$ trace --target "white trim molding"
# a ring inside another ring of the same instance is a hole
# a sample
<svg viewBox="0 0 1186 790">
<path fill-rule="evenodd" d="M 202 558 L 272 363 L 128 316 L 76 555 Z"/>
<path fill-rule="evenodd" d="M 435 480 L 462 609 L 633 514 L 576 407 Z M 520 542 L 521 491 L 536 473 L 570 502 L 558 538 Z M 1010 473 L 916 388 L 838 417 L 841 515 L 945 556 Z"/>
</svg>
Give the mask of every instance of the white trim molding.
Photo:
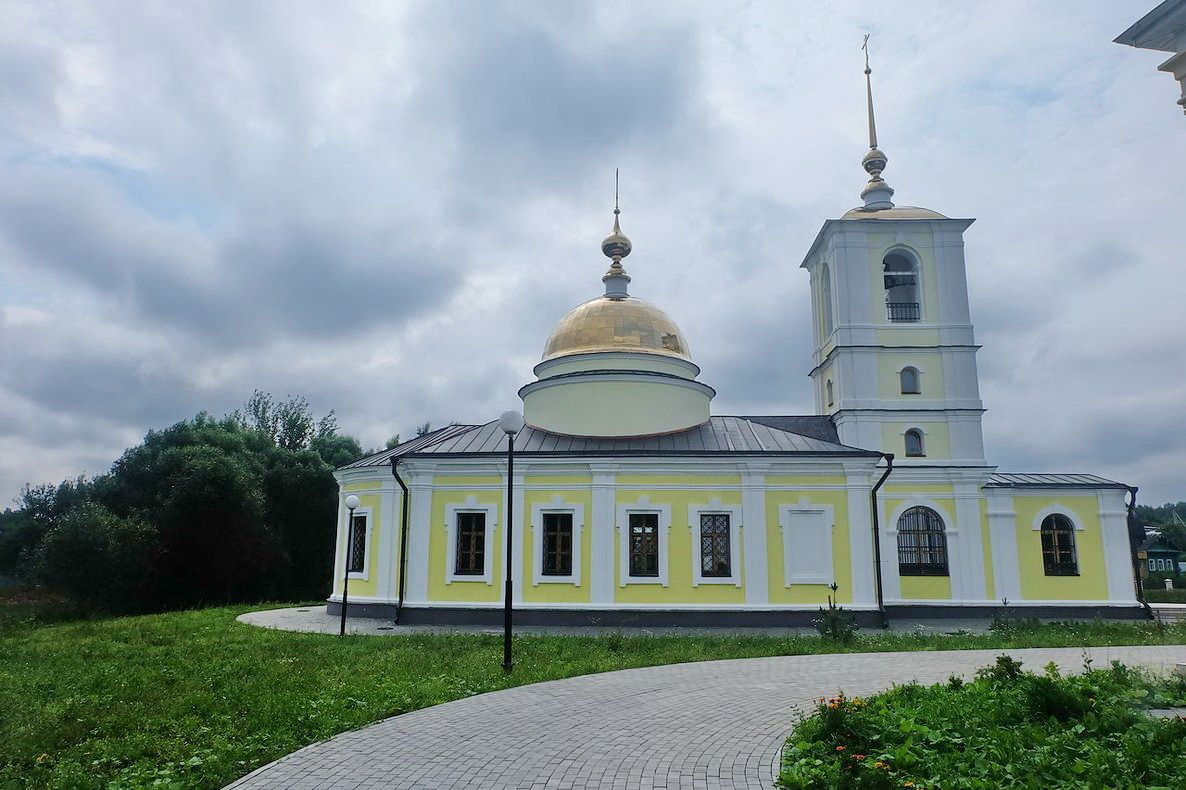
<svg viewBox="0 0 1186 790">
<path fill-rule="evenodd" d="M 497 527 L 498 504 L 492 503 L 479 503 L 474 495 L 469 495 L 463 503 L 450 503 L 445 506 L 446 556 L 445 583 L 449 584 L 456 582 L 483 582 L 489 585 L 493 585 L 494 545 L 494 538 Z M 455 574 L 457 517 L 461 513 L 484 512 L 485 518 L 483 572 L 481 575 Z"/>
<path fill-rule="evenodd" d="M 784 575 L 784 587 L 790 587 L 795 584 L 832 584 L 835 580 L 833 548 L 833 536 L 835 525 L 834 508 L 830 505 L 811 503 L 806 497 L 802 497 L 797 504 L 784 504 L 779 506 L 779 526 L 782 534 Z M 815 548 L 816 556 L 802 556 L 799 551 L 800 544 L 808 549 Z M 804 534 L 802 538 L 795 538 L 796 532 Z M 803 564 L 804 559 L 810 563 L 810 569 Z"/>
<path fill-rule="evenodd" d="M 624 587 L 628 584 L 660 584 L 665 587 L 669 585 L 668 564 L 668 535 L 671 525 L 671 506 L 667 504 L 652 504 L 648 496 L 642 496 L 634 504 L 622 503 L 617 505 L 617 527 L 619 535 L 619 559 L 620 565 L 619 586 Z M 629 516 L 633 513 L 644 513 L 659 514 L 658 553 L 658 575 L 654 577 L 639 577 L 629 575 Z"/>
<path fill-rule="evenodd" d="M 584 504 L 566 502 L 562 496 L 554 495 L 549 503 L 537 503 L 532 505 L 531 519 L 533 566 L 532 586 L 536 586 L 542 583 L 560 583 L 571 584 L 579 587 L 581 583 L 581 547 L 584 524 Z M 571 573 L 567 575 L 544 575 L 542 571 L 543 567 L 543 528 L 544 514 L 569 514 L 572 518 L 572 534 Z"/>
<path fill-rule="evenodd" d="M 742 522 L 742 507 L 735 505 L 722 505 L 719 498 L 714 497 L 707 504 L 701 505 L 694 504 L 688 506 L 688 521 L 692 541 L 691 548 L 692 580 L 693 588 L 703 584 L 730 584 L 737 587 L 742 587 L 742 563 L 740 533 Z M 701 515 L 723 515 L 729 516 L 729 558 L 730 576 L 704 577 L 702 570 L 701 531 Z"/>
</svg>

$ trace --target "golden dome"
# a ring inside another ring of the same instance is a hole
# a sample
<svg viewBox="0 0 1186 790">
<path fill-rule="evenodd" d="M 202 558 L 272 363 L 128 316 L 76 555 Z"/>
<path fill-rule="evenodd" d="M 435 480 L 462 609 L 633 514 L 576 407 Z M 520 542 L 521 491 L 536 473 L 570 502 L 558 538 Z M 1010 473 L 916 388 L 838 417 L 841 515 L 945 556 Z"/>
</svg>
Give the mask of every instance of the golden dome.
<svg viewBox="0 0 1186 790">
<path fill-rule="evenodd" d="M 616 299 L 600 296 L 575 307 L 554 328 L 545 346 L 543 360 L 574 354 L 605 352 L 640 352 L 667 356 L 690 360 L 688 346 L 676 324 L 665 312 L 650 303 L 631 297 Z"/>
</svg>

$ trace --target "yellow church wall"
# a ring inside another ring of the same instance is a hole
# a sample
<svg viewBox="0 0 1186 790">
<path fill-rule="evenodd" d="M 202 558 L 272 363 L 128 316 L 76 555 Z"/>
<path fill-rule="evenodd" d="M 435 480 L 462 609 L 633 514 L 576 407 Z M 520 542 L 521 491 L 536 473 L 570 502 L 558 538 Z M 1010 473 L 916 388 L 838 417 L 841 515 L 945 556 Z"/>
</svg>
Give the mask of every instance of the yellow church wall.
<svg viewBox="0 0 1186 790">
<path fill-rule="evenodd" d="M 898 495 L 954 495 L 954 485 L 950 483 L 900 484 L 894 482 L 892 476 L 881 490 L 881 497 L 883 502 L 888 501 L 884 498 Z M 887 512 L 892 513 L 897 504 L 889 508 Z"/>
<path fill-rule="evenodd" d="M 1022 598 L 1028 600 L 1104 600 L 1108 598 L 1107 581 L 1097 497 L 1093 496 L 1034 496 L 1014 495 L 1014 504 Z M 1079 576 L 1046 576 L 1042 559 L 1040 530 L 1033 529 L 1033 523 L 1040 510 L 1059 505 L 1083 530 L 1075 529 L 1075 543 L 1079 569 Z"/>
<path fill-rule="evenodd" d="M 806 475 L 771 475 L 765 476 L 767 486 L 789 486 L 811 488 L 815 488 L 823 486 L 846 486 L 846 478 L 839 475 L 820 475 L 816 476 Z"/>
<path fill-rule="evenodd" d="M 502 599 L 502 581 L 503 553 L 499 548 L 505 546 L 504 528 L 504 515 L 502 505 L 503 493 L 501 487 L 488 490 L 460 491 L 433 491 L 429 531 L 428 599 L 432 601 L 459 602 L 495 602 Z M 450 504 L 463 506 L 468 496 L 473 496 L 477 504 L 493 504 L 497 506 L 496 524 L 493 537 L 493 556 L 486 559 L 492 563 L 492 585 L 482 581 L 455 581 L 446 584 L 447 547 L 446 508 Z M 522 514 L 516 514 L 517 526 L 523 523 Z M 521 529 L 517 528 L 516 535 L 521 534 Z"/>
<path fill-rule="evenodd" d="M 570 475 L 531 475 L 524 478 L 524 489 L 529 491 L 532 486 L 553 485 L 584 486 L 592 484 L 592 476 L 585 473 L 578 473 Z M 551 492 L 554 494 L 563 492 Z"/>
<path fill-rule="evenodd" d="M 380 537 L 380 524 L 382 524 L 381 495 L 376 493 L 359 495 L 359 509 L 370 509 L 370 537 L 367 548 L 367 580 L 353 578 L 349 579 L 349 595 L 373 596 L 377 593 L 378 559 L 378 548 Z M 346 548 L 345 544 L 348 534 L 346 530 L 340 530 L 337 549 L 339 559 L 346 556 Z M 343 486 L 344 490 L 352 492 L 374 489 L 374 483 L 362 483 Z M 333 584 L 334 594 L 342 594 L 343 580 L 339 572 L 335 570 Z"/>
<path fill-rule="evenodd" d="M 911 428 L 917 428 L 923 431 L 923 447 L 926 458 L 946 459 L 951 457 L 949 429 L 946 423 L 922 421 L 912 422 L 888 422 L 882 424 L 883 442 L 882 446 L 895 453 L 898 458 L 906 458 L 904 433 Z"/>
<path fill-rule="evenodd" d="M 686 472 L 679 472 L 670 474 L 637 475 L 619 474 L 616 478 L 616 485 L 621 486 L 647 486 L 661 489 L 666 486 L 677 485 L 691 485 L 707 487 L 737 488 L 741 485 L 741 475 L 699 475 Z M 720 497 L 723 504 L 725 500 L 719 491 L 708 491 L 706 501 L 714 497 Z M 643 491 L 634 496 L 646 496 L 649 492 Z M 666 496 L 668 492 L 659 491 L 656 495 Z M 730 495 L 740 495 L 735 492 L 725 492 Z"/>
<path fill-rule="evenodd" d="M 434 486 L 480 486 L 500 487 L 505 485 L 505 480 L 502 476 L 496 475 L 468 476 L 436 474 L 433 481 Z"/>
<path fill-rule="evenodd" d="M 941 399 L 946 397 L 941 354 L 934 352 L 907 351 L 903 352 L 885 353 L 878 356 L 878 383 L 880 398 L 905 400 L 916 399 Z M 913 365 L 922 372 L 919 378 L 921 394 L 902 394 L 901 387 L 900 369 L 908 365 Z"/>
<path fill-rule="evenodd" d="M 810 505 L 827 505 L 833 508 L 834 524 L 832 534 L 833 578 L 838 586 L 836 600 L 841 603 L 852 603 L 852 585 L 850 531 L 847 503 L 847 492 L 843 490 L 818 490 L 814 491 L 767 491 L 766 500 L 768 597 L 771 604 L 825 604 L 830 591 L 825 584 L 797 584 L 786 587 L 783 532 L 779 523 L 779 506 L 784 505 L 797 505 L 804 497 Z M 820 478 L 784 478 L 795 481 L 784 484 L 809 486 L 821 482 Z M 833 478 L 840 482 L 844 478 Z"/>
<path fill-rule="evenodd" d="M 951 582 L 949 576 L 902 576 L 899 581 L 902 600 L 950 600 L 952 596 L 951 591 Z"/>
<path fill-rule="evenodd" d="M 996 600 L 994 576 L 994 569 L 989 529 L 988 508 L 987 499 L 981 498 L 979 510 L 980 522 L 979 526 L 982 542 L 982 552 L 984 559 L 986 599 Z"/>
<path fill-rule="evenodd" d="M 693 587 L 692 566 L 693 553 L 692 532 L 688 516 L 688 507 L 706 505 L 716 497 L 724 506 L 741 507 L 741 494 L 738 489 L 666 490 L 657 488 L 645 491 L 618 491 L 616 505 L 633 506 L 642 495 L 648 497 L 651 505 L 670 507 L 671 525 L 667 537 L 667 586 L 655 583 L 629 583 L 623 586 L 621 580 L 625 571 L 620 546 L 622 532 L 629 525 L 619 523 L 616 515 L 614 576 L 615 602 L 621 604 L 725 604 L 740 605 L 745 603 L 744 586 L 738 587 L 732 584 L 703 584 Z M 743 539 L 734 548 L 733 561 L 737 564 L 744 585 L 744 564 Z M 694 477 L 695 485 L 713 485 L 708 478 Z M 646 480 L 644 476 L 621 476 L 618 483 L 625 484 L 627 479 Z M 731 485 L 740 486 L 740 477 L 723 477 L 716 479 L 733 481 Z M 673 482 L 672 477 L 665 477 L 668 484 Z M 744 533 L 744 523 L 740 531 Z"/>
<path fill-rule="evenodd" d="M 592 497 L 590 490 L 558 490 L 534 491 L 526 487 L 524 495 L 524 511 L 521 518 L 516 514 L 516 522 L 526 525 L 521 531 L 517 528 L 515 536 L 522 535 L 520 546 L 523 558 L 523 573 L 522 598 L 526 603 L 589 603 L 591 596 L 591 529 Z M 580 564 L 579 585 L 560 582 L 535 583 L 536 530 L 529 528 L 534 505 L 551 506 L 554 497 L 560 497 L 566 505 L 579 505 L 583 506 L 584 524 L 580 538 Z M 541 485 L 539 478 L 532 477 L 530 481 Z"/>
</svg>

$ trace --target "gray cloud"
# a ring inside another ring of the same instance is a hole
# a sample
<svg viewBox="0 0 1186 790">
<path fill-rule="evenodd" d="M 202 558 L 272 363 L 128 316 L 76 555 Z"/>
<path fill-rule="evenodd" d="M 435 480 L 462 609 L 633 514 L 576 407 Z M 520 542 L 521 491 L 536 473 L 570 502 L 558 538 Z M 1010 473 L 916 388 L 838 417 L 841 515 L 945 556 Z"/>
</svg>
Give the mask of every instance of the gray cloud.
<svg viewBox="0 0 1186 790">
<path fill-rule="evenodd" d="M 623 224 L 634 242 L 632 291 L 666 309 L 684 328 L 722 414 L 811 411 L 809 285 L 798 264 L 822 221 L 857 203 L 864 146 L 860 32 L 873 30 L 880 133 L 899 201 L 979 219 L 966 238 L 990 457 L 1005 469 L 1094 471 L 1143 485 L 1146 500 L 1183 497 L 1186 315 L 1180 305 L 1179 128 L 1171 83 L 1151 59 L 1109 42 L 1148 8 L 1139 3 L 1040 7 L 1018 1 L 990 6 L 909 3 L 879 10 L 841 4 L 809 9 L 776 3 L 721 5 L 594 3 L 555 5 L 440 3 L 414 5 L 215 3 L 199 10 L 116 2 L 69 7 L 35 4 L 0 7 L 0 113 L 0 447 L 0 497 L 15 493 L 22 482 L 99 471 L 147 430 L 207 409 L 217 414 L 235 407 L 256 387 L 308 396 L 317 410 L 337 409 L 344 427 L 372 446 L 423 421 L 479 421 L 513 405 L 556 319 L 600 290 L 614 166 L 623 168 Z"/>
</svg>

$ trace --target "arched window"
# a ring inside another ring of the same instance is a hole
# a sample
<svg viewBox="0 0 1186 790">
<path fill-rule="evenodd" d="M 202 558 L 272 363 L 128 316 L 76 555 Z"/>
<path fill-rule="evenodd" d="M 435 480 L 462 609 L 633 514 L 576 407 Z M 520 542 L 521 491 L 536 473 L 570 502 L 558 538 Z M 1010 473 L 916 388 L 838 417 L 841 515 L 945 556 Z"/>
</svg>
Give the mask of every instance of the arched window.
<svg viewBox="0 0 1186 790">
<path fill-rule="evenodd" d="M 920 302 L 918 294 L 918 272 L 914 260 L 901 252 L 890 252 L 883 260 L 883 272 L 887 309 L 887 318 L 891 321 L 916 321 L 920 319 Z"/>
<path fill-rule="evenodd" d="M 826 389 L 826 398 L 827 406 L 832 407 L 834 404 L 834 400 L 833 383 L 830 379 L 826 381 L 825 391 Z"/>
<path fill-rule="evenodd" d="M 905 445 L 905 455 L 908 457 L 925 457 L 925 451 L 922 432 L 917 429 L 911 429 L 906 431 L 904 435 Z"/>
<path fill-rule="evenodd" d="M 1075 546 L 1074 525 L 1067 516 L 1060 514 L 1051 514 L 1044 518 L 1041 525 L 1041 539 L 1044 569 L 1047 576 L 1072 576 L 1079 574 Z"/>
<path fill-rule="evenodd" d="M 900 372 L 900 388 L 902 394 L 921 394 L 920 381 L 920 375 L 918 369 L 911 366 L 906 366 Z"/>
<path fill-rule="evenodd" d="M 948 576 L 948 567 L 945 529 L 941 517 L 932 509 L 920 506 L 908 508 L 897 521 L 899 574 L 903 576 Z"/>
<path fill-rule="evenodd" d="M 823 334 L 825 338 L 831 334 L 833 329 L 832 296 L 832 291 L 829 267 L 825 263 L 820 270 L 820 276 L 821 312 L 823 324 Z"/>
</svg>

